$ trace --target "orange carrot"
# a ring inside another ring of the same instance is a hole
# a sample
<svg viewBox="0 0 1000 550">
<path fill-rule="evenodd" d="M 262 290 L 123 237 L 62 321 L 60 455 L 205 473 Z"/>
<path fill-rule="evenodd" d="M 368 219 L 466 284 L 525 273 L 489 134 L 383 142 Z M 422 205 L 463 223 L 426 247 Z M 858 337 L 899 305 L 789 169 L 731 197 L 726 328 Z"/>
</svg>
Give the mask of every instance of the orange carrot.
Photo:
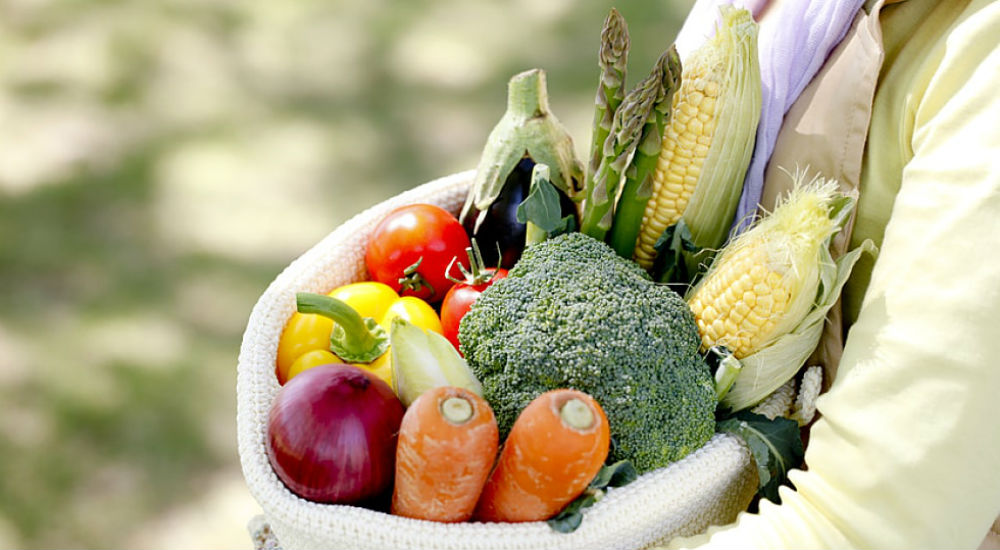
<svg viewBox="0 0 1000 550">
<path fill-rule="evenodd" d="M 483 521 L 516 522 L 545 520 L 553 516 L 583 492 L 601 468 L 608 454 L 610 441 L 608 421 L 602 408 L 591 396 L 575 390 L 557 389 L 545 393 L 533 400 L 520 414 L 509 433 L 496 467 L 489 477 L 473 517 Z"/>
<path fill-rule="evenodd" d="M 410 406 L 404 415 L 398 436 L 395 483 L 391 506 L 391 513 L 407 517 L 444 522 L 461 522 L 470 518 L 488 475 L 495 461 L 499 444 L 498 428 L 493 412 L 487 402 L 465 388 L 442 386 L 424 392 Z"/>
</svg>

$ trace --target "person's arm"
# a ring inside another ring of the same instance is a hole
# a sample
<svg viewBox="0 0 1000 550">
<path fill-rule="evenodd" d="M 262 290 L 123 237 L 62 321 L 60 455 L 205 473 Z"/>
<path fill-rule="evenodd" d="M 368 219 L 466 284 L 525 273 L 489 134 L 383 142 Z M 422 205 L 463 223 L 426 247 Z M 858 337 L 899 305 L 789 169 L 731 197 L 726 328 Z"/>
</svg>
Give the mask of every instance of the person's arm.
<svg viewBox="0 0 1000 550">
<path fill-rule="evenodd" d="M 806 455 L 807 471 L 794 471 L 789 477 L 797 490 L 782 489 L 782 505 L 763 502 L 759 514 L 743 514 L 735 525 L 692 539 L 674 541 L 673 546 L 794 548 L 819 547 L 976 547 L 1000 510 L 1000 350 L 1000 91 L 1000 3 L 992 3 L 964 22 L 949 39 L 943 58 L 926 61 L 938 64 L 912 117 L 912 158 L 904 167 L 901 184 L 860 314 L 850 332 L 834 385 L 817 403 L 823 417 L 813 426 Z"/>
</svg>

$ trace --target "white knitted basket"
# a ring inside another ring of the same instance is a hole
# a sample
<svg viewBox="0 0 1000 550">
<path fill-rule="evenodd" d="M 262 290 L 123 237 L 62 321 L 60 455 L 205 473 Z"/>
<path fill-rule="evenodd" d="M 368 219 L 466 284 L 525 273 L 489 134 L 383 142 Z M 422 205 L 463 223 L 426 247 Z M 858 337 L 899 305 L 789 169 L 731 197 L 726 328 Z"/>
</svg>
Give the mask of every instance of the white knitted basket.
<svg viewBox="0 0 1000 550">
<path fill-rule="evenodd" d="M 706 446 L 673 465 L 646 474 L 628 486 L 610 491 L 604 498 L 586 512 L 582 525 L 572 534 L 555 533 L 545 522 L 513 524 L 483 523 L 448 524 L 409 519 L 357 507 L 314 503 L 299 498 L 287 489 L 273 471 L 266 456 L 266 426 L 270 405 L 279 387 L 274 374 L 277 347 L 282 328 L 294 310 L 296 291 L 323 292 L 367 277 L 363 254 L 372 228 L 391 210 L 406 203 L 431 203 L 457 213 L 465 198 L 474 172 L 468 171 L 432 181 L 380 203 L 344 223 L 287 267 L 267 288 L 250 314 L 238 361 L 237 396 L 238 445 L 244 476 L 282 548 L 310 548 L 393 549 L 397 548 L 524 549 L 643 548 L 677 536 L 696 534 L 711 525 L 729 523 L 748 505 L 755 491 L 757 479 L 746 448 L 736 436 L 716 435 Z"/>
</svg>

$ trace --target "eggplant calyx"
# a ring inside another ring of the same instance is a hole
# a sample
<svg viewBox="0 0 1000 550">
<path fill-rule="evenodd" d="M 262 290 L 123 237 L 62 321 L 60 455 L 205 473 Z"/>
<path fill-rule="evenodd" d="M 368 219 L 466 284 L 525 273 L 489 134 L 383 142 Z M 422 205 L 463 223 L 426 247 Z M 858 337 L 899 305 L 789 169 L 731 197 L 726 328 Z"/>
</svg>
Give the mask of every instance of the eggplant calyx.
<svg viewBox="0 0 1000 550">
<path fill-rule="evenodd" d="M 471 239 L 471 246 L 465 249 L 469 260 L 470 269 L 467 270 L 459 261 L 457 257 L 453 258 L 446 271 L 446 278 L 451 281 L 457 284 L 464 284 L 470 286 L 477 286 L 489 282 L 495 274 L 494 272 L 487 272 L 485 263 L 481 254 L 477 243 L 475 239 Z M 458 268 L 464 278 L 460 279 L 451 276 L 452 269 L 458 262 Z"/>
<path fill-rule="evenodd" d="M 426 287 L 430 291 L 429 300 L 433 298 L 436 292 L 434 288 L 418 271 L 419 267 L 423 260 L 422 255 L 415 263 L 404 269 L 403 276 L 397 280 L 400 285 L 400 293 L 408 290 L 415 293 Z"/>
<path fill-rule="evenodd" d="M 568 131 L 550 110 L 545 73 L 538 68 L 513 75 L 508 84 L 507 109 L 489 135 L 467 198 L 459 217 L 463 224 L 477 211 L 474 232 L 477 232 L 485 217 L 484 213 L 497 199 L 507 178 L 522 159 L 527 157 L 534 161 L 550 165 L 552 184 L 572 198 L 582 191 L 579 187 L 584 180 L 583 166 L 576 157 L 572 139 Z"/>
</svg>

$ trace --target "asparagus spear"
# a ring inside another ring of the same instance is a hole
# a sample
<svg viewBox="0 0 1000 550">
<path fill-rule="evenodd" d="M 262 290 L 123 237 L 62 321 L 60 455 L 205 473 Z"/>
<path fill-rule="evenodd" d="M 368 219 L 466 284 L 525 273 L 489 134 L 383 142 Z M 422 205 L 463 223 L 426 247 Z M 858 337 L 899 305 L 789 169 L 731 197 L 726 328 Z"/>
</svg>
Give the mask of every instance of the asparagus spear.
<svg viewBox="0 0 1000 550">
<path fill-rule="evenodd" d="M 671 46 L 660 58 L 657 64 L 662 78 L 659 93 L 650 115 L 646 120 L 633 160 L 627 171 L 621 194 L 614 215 L 609 242 L 619 255 L 626 258 L 632 257 L 645 209 L 653 191 L 652 177 L 660 154 L 662 136 L 666 125 L 670 118 L 672 97 L 680 82 L 681 72 L 681 63 L 675 46 Z"/>
<path fill-rule="evenodd" d="M 604 144 L 603 157 L 586 196 L 581 221 L 581 231 L 599 240 L 604 240 L 612 225 L 614 205 L 623 173 L 628 166 L 639 144 L 646 121 L 649 117 L 657 100 L 661 96 L 663 64 L 658 63 L 648 77 L 642 81 L 625 96 L 620 107 L 615 113 L 611 130 Z"/>
<path fill-rule="evenodd" d="M 591 180 L 598 168 L 603 157 L 603 145 L 610 132 L 615 112 L 623 100 L 627 59 L 630 42 L 627 25 L 624 18 L 616 9 L 612 8 L 604 23 L 601 35 L 601 44 L 598 61 L 601 71 L 595 101 L 596 106 L 592 134 L 591 154 L 588 169 Z"/>
</svg>

